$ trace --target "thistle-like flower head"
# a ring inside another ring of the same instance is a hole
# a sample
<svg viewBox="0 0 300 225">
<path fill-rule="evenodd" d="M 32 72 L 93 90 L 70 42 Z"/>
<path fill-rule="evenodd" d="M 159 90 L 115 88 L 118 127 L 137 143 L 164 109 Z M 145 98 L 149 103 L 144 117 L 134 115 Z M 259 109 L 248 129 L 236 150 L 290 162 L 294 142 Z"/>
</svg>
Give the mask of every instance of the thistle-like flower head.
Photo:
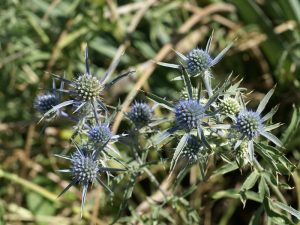
<svg viewBox="0 0 300 225">
<path fill-rule="evenodd" d="M 226 115 L 236 115 L 240 110 L 240 105 L 238 101 L 234 98 L 230 97 L 225 98 L 221 103 L 220 106 L 222 113 L 224 113 Z"/>
<path fill-rule="evenodd" d="M 190 99 L 189 93 L 188 93 L 186 89 L 185 89 L 181 91 L 180 95 L 180 99 L 184 99 L 186 100 Z M 193 87 L 192 88 L 192 99 L 197 99 L 198 97 L 198 89 Z M 200 99 L 202 100 L 205 98 Z"/>
<path fill-rule="evenodd" d="M 261 101 L 256 111 L 247 110 L 245 106 L 239 113 L 234 120 L 236 122 L 231 126 L 240 134 L 240 138 L 237 141 L 234 147 L 236 149 L 243 143 L 246 141 L 248 145 L 248 152 L 249 162 L 252 162 L 254 159 L 254 143 L 257 137 L 261 135 L 263 136 L 276 145 L 280 147 L 282 144 L 280 140 L 275 136 L 269 132 L 269 131 L 278 127 L 281 125 L 280 123 L 267 126 L 263 123 L 268 120 L 277 112 L 278 106 L 274 107 L 271 111 L 264 116 L 261 116 L 261 114 L 273 93 L 274 92 L 274 88 L 269 91 Z"/>
<path fill-rule="evenodd" d="M 70 161 L 71 165 L 70 169 L 66 169 L 58 170 L 59 172 L 70 173 L 72 177 L 72 180 L 68 186 L 61 192 L 59 196 L 63 195 L 70 187 L 77 184 L 81 184 L 83 189 L 82 194 L 81 215 L 82 215 L 86 198 L 87 191 L 90 186 L 96 181 L 100 184 L 106 189 L 110 192 L 112 192 L 100 178 L 101 173 L 124 171 L 123 169 L 112 168 L 106 167 L 102 167 L 100 162 L 97 158 L 97 154 L 95 150 L 91 153 L 88 153 L 84 147 L 80 147 L 75 144 L 76 148 L 76 152 L 70 157 L 66 156 L 57 155 L 58 157 L 66 159 Z"/>
<path fill-rule="evenodd" d="M 202 73 L 210 68 L 212 65 L 213 60 L 209 54 L 205 51 L 201 49 L 195 48 L 187 55 L 186 66 L 187 72 L 192 76 Z"/>
<path fill-rule="evenodd" d="M 256 137 L 262 132 L 264 128 L 263 127 L 262 121 L 260 117 L 259 113 L 253 111 L 249 111 L 246 110 L 242 111 L 238 114 L 236 124 L 236 128 L 242 135 L 247 137 L 250 141 L 251 140 Z"/>
<path fill-rule="evenodd" d="M 181 156 L 187 159 L 189 164 L 191 164 L 195 162 L 199 159 L 200 155 L 200 153 L 203 147 L 198 137 L 197 137 L 193 135 L 189 135 L 187 141 L 187 142 L 185 146 L 182 151 Z"/>
<path fill-rule="evenodd" d="M 100 80 L 97 79 L 97 77 L 89 75 L 90 74 L 84 74 L 80 76 L 74 81 L 74 88 L 76 92 L 75 96 L 79 99 L 77 100 L 86 101 L 91 101 L 98 98 L 101 94 L 103 90 L 103 86 L 100 81 Z"/>
<path fill-rule="evenodd" d="M 91 74 L 89 66 L 88 49 L 86 47 L 85 54 L 85 67 L 86 69 L 85 73 L 81 75 L 76 79 L 68 80 L 62 77 L 55 75 L 53 75 L 55 78 L 60 80 L 69 85 L 69 89 L 62 89 L 59 91 L 72 95 L 72 100 L 65 101 L 56 106 L 56 108 L 49 111 L 44 115 L 46 116 L 55 110 L 70 105 L 76 106 L 77 107 L 75 111 L 76 112 L 87 105 L 91 106 L 96 120 L 98 120 L 98 114 L 97 109 L 99 105 L 102 110 L 108 111 L 106 107 L 102 100 L 102 95 L 104 91 L 105 91 L 121 79 L 127 76 L 133 72 L 126 72 L 120 75 L 108 82 L 107 81 L 112 74 L 113 70 L 119 62 L 120 58 L 115 61 L 101 79 L 96 76 Z"/>
<path fill-rule="evenodd" d="M 105 144 L 111 139 L 112 135 L 112 134 L 109 127 L 108 126 L 104 124 L 100 124 L 92 128 L 88 131 L 88 135 L 90 139 L 93 143 L 103 145 Z"/>
<path fill-rule="evenodd" d="M 39 112 L 43 114 L 48 111 L 52 109 L 55 106 L 59 104 L 59 96 L 55 94 L 51 93 L 50 93 L 42 95 L 38 96 L 37 96 L 34 102 L 34 108 L 39 111 Z"/>
<path fill-rule="evenodd" d="M 153 111 L 151 107 L 147 104 L 143 102 L 139 103 L 140 102 L 135 102 L 131 109 L 131 110 L 127 115 L 130 120 L 138 127 L 144 126 L 148 124 L 152 119 L 153 115 Z"/>
<path fill-rule="evenodd" d="M 179 58 L 180 62 L 180 64 L 175 64 L 160 62 L 158 62 L 158 64 L 166 67 L 178 69 L 182 69 L 183 66 L 186 69 L 190 76 L 195 76 L 202 75 L 207 71 L 209 71 L 211 67 L 215 66 L 224 56 L 234 43 L 231 43 L 224 48 L 216 57 L 212 57 L 209 53 L 209 51 L 213 35 L 214 34 L 212 34 L 207 42 L 205 50 L 198 48 L 192 49 L 186 56 L 179 52 L 175 51 L 175 52 Z"/>
<path fill-rule="evenodd" d="M 188 132 L 193 129 L 198 127 L 201 121 L 201 119 L 206 115 L 204 114 L 205 108 L 196 100 L 180 100 L 175 106 L 175 118 L 176 122 L 180 129 L 182 129 Z"/>
<path fill-rule="evenodd" d="M 96 161 L 92 158 L 93 157 L 76 154 L 74 154 L 71 158 L 71 164 L 72 162 L 71 171 L 74 179 L 78 180 L 79 183 L 86 184 L 93 183 L 97 176 L 99 171 L 99 166 L 98 161 Z"/>
</svg>

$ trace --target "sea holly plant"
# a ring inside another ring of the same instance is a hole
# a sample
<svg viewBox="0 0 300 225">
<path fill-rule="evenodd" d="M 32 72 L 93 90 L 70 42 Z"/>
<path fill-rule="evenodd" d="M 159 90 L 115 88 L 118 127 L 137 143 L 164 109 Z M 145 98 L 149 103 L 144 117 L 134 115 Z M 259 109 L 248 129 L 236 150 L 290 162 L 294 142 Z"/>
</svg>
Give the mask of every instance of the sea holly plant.
<svg viewBox="0 0 300 225">
<path fill-rule="evenodd" d="M 59 196 L 63 195 L 72 186 L 82 187 L 81 206 L 81 215 L 83 216 L 87 193 L 96 182 L 102 185 L 109 194 L 118 196 L 120 210 L 113 222 L 122 221 L 142 223 L 147 222 L 161 224 L 174 223 L 174 219 L 168 215 L 172 209 L 183 210 L 180 214 L 184 223 L 194 224 L 200 221 L 201 213 L 188 202 L 187 197 L 195 194 L 197 189 L 213 176 L 220 176 L 239 169 L 242 174 L 241 179 L 247 175 L 241 186 L 228 190 L 217 191 L 212 195 L 212 199 L 233 198 L 239 197 L 244 206 L 248 200 L 257 201 L 261 205 L 250 221 L 258 221 L 264 214 L 270 224 L 296 224 L 292 217 L 300 218 L 300 213 L 289 206 L 281 191 L 292 188 L 278 177 L 291 174 L 295 166 L 284 155 L 284 144 L 272 133 L 275 128 L 280 128 L 280 123 L 272 124 L 272 118 L 278 109 L 277 105 L 265 114 L 264 111 L 276 88 L 271 89 L 260 102 L 256 110 L 247 107 L 252 95 L 246 88 L 241 87 L 242 80 L 236 81 L 231 74 L 218 85 L 213 86 L 210 80 L 212 76 L 212 67 L 222 59 L 231 47 L 232 42 L 215 57 L 210 56 L 209 51 L 212 40 L 212 35 L 208 40 L 205 50 L 196 48 L 185 56 L 175 51 L 180 60 L 180 64 L 157 63 L 164 66 L 179 69 L 181 79 L 173 79 L 172 82 L 181 82 L 183 88 L 176 99 L 169 100 L 154 93 L 142 91 L 140 92 L 155 104 L 151 107 L 146 101 L 135 101 L 129 110 L 123 110 L 121 102 L 115 106 L 107 105 L 102 93 L 118 81 L 133 72 L 126 72 L 109 81 L 114 67 L 118 64 L 119 58 L 100 79 L 91 73 L 89 65 L 88 50 L 85 50 L 85 72 L 76 78 L 69 80 L 62 76 L 53 75 L 54 82 L 50 91 L 37 97 L 34 104 L 35 109 L 43 114 L 43 118 L 69 119 L 73 122 L 72 126 L 73 134 L 69 140 L 76 149 L 67 154 L 54 154 L 61 159 L 66 159 L 69 165 L 57 171 L 71 175 L 69 183 Z M 110 128 L 118 111 L 122 111 L 130 125 L 124 121 L 125 130 L 114 134 Z M 141 190 L 140 180 L 149 179 L 151 197 L 145 197 L 145 193 L 139 196 L 134 187 Z M 193 177 L 194 182 L 182 192 L 178 192 L 177 188 L 184 188 L 183 181 L 186 176 Z M 135 208 L 129 203 L 133 194 L 139 199 L 146 199 Z M 60 87 L 56 89 L 56 82 L 60 82 Z M 286 131 L 283 139 L 288 140 Z M 160 111 L 159 117 L 155 111 Z M 200 173 L 194 173 L 196 168 Z M 160 175 L 162 167 L 164 171 Z"/>
</svg>

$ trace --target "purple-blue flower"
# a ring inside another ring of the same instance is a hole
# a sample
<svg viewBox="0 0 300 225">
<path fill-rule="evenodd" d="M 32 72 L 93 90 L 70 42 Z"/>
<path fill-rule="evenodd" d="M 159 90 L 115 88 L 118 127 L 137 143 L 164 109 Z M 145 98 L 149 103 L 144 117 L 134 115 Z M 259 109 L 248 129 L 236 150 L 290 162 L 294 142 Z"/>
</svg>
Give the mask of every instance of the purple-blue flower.
<svg viewBox="0 0 300 225">
<path fill-rule="evenodd" d="M 152 120 L 153 116 L 153 111 L 151 107 L 147 104 L 143 102 L 135 102 L 131 108 L 130 112 L 128 114 L 127 112 L 127 117 L 134 123 L 136 127 L 141 127 L 147 125 Z"/>
<path fill-rule="evenodd" d="M 193 129 L 197 129 L 197 128 L 201 123 L 201 119 L 206 115 L 204 114 L 205 108 L 196 100 L 180 100 L 175 106 L 175 117 L 176 123 L 179 127 L 179 128 L 188 132 Z"/>
<path fill-rule="evenodd" d="M 85 149 L 80 147 L 75 144 L 76 148 L 76 152 L 70 157 L 66 156 L 56 155 L 57 156 L 69 160 L 71 163 L 71 168 L 67 169 L 58 170 L 59 172 L 70 173 L 72 177 L 70 184 L 59 194 L 59 196 L 63 195 L 68 189 L 74 185 L 79 184 L 82 186 L 82 194 L 81 213 L 81 217 L 83 212 L 88 188 L 96 181 L 106 189 L 110 192 L 112 192 L 106 184 L 100 178 L 101 174 L 109 172 L 113 172 L 124 171 L 123 169 L 104 167 L 102 167 L 100 162 L 95 155 L 97 155 L 96 151 L 92 151 L 92 153 L 88 153 Z"/>
</svg>

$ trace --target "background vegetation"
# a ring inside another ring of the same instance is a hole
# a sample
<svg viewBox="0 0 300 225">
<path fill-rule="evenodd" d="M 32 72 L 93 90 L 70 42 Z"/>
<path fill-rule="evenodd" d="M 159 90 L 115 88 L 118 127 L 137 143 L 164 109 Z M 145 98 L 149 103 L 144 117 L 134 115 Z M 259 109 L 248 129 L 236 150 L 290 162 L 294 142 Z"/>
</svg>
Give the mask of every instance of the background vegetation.
<svg viewBox="0 0 300 225">
<path fill-rule="evenodd" d="M 109 104 L 116 105 L 120 98 L 124 112 L 137 94 L 137 90 L 141 88 L 172 99 L 182 87 L 175 82 L 169 82 L 177 73 L 161 67 L 157 67 L 149 60 L 164 61 L 175 61 L 172 48 L 184 53 L 197 46 L 203 48 L 210 34 L 214 29 L 214 39 L 212 45 L 212 52 L 218 52 L 232 40 L 236 40 L 234 46 L 225 59 L 214 68 L 217 83 L 230 73 L 243 78 L 243 86 L 253 90 L 252 97 L 256 100 L 249 103 L 255 106 L 267 91 L 277 83 L 277 87 L 269 107 L 280 104 L 279 110 L 273 121 L 285 123 L 278 131 L 279 137 L 292 119 L 293 104 L 300 105 L 300 2 L 296 0 L 189 0 L 146 0 L 142 1 L 110 0 L 76 0 L 72 1 L 60 0 L 1 0 L 0 5 L 0 143 L 0 224 L 108 224 L 118 215 L 120 197 L 117 193 L 111 204 L 106 202 L 110 199 L 99 186 L 89 193 L 86 206 L 88 212 L 80 222 L 80 192 L 74 188 L 60 199 L 55 198 L 68 182 L 68 177 L 58 174 L 54 171 L 59 167 L 57 158 L 53 157 L 54 153 L 67 153 L 70 148 L 69 138 L 71 124 L 61 120 L 48 124 L 47 128 L 42 124 L 37 125 L 38 117 L 32 106 L 34 99 L 41 91 L 51 87 L 51 73 L 64 74 L 68 79 L 84 71 L 84 47 L 87 42 L 90 50 L 91 68 L 93 73 L 101 76 L 115 57 L 125 52 L 116 70 L 116 74 L 129 69 L 136 70 L 135 75 L 121 81 L 105 95 L 105 101 Z M 197 210 L 204 225 L 247 224 L 258 205 L 249 200 L 244 208 L 239 199 L 223 198 L 220 191 L 240 186 L 244 173 L 234 172 L 223 176 L 212 177 L 202 185 L 175 210 L 170 207 L 165 210 L 166 217 L 171 217 L 169 222 L 184 221 L 180 214 L 175 216 L 173 211 L 187 210 L 191 206 Z M 123 216 L 133 215 L 140 210 L 148 196 L 155 192 L 155 188 L 144 176 L 140 176 L 138 184 L 134 188 L 129 208 L 122 212 Z M 300 206 L 300 176 L 297 169 L 289 179 L 279 178 L 296 188 L 284 192 L 289 204 L 298 210 Z M 300 158 L 299 149 L 300 145 L 299 130 L 293 129 L 294 136 L 285 147 L 288 158 L 297 166 Z M 164 182 L 169 171 L 160 165 L 150 168 L 160 182 Z M 124 114 L 120 113 L 112 127 L 114 131 L 125 132 L 127 125 L 121 120 Z M 193 179 L 192 171 L 189 180 L 185 181 L 187 187 Z"/>
</svg>

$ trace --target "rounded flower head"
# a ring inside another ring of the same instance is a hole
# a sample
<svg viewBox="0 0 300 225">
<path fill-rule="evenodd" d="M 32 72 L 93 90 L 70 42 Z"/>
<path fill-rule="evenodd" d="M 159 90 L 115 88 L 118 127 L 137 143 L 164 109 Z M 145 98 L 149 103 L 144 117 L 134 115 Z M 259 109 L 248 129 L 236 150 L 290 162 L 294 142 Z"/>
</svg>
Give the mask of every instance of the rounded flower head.
<svg viewBox="0 0 300 225">
<path fill-rule="evenodd" d="M 84 101 L 90 101 L 94 99 L 99 98 L 100 95 L 103 90 L 103 86 L 99 80 L 94 76 L 88 75 L 89 74 L 84 74 L 80 76 L 75 80 L 75 89 L 77 96 L 78 99 Z"/>
<path fill-rule="evenodd" d="M 220 106 L 223 113 L 227 115 L 233 115 L 237 114 L 240 110 L 240 106 L 237 100 L 233 98 L 229 97 L 227 98 L 226 98 L 222 101 Z"/>
<path fill-rule="evenodd" d="M 143 126 L 148 124 L 151 120 L 153 116 L 153 111 L 148 104 L 144 103 L 140 103 L 136 102 L 132 107 L 130 112 L 128 114 L 129 119 L 137 126 Z"/>
<path fill-rule="evenodd" d="M 94 160 L 90 157 L 74 155 L 71 159 L 72 165 L 71 169 L 73 177 L 79 182 L 82 183 L 86 184 L 87 183 L 91 183 L 95 180 L 97 176 L 99 171 L 99 167 L 98 162 Z"/>
<path fill-rule="evenodd" d="M 193 76 L 204 72 L 209 69 L 212 65 L 212 62 L 213 60 L 209 54 L 205 51 L 201 49 L 195 48 L 197 49 L 193 49 L 187 56 L 187 70 L 189 74 Z"/>
<path fill-rule="evenodd" d="M 182 92 L 181 90 L 180 97 L 182 99 L 188 100 L 189 98 L 189 94 L 187 90 L 185 88 Z M 197 99 L 198 97 L 198 89 L 193 87 L 192 88 L 192 99 Z"/>
<path fill-rule="evenodd" d="M 41 113 L 45 113 L 50 110 L 55 106 L 59 104 L 59 98 L 56 94 L 48 93 L 50 94 L 41 95 L 36 98 L 34 102 L 34 108 L 40 112 Z"/>
<path fill-rule="evenodd" d="M 106 143 L 111 139 L 112 135 L 112 134 L 108 126 L 104 125 L 98 125 L 89 130 L 88 133 L 89 137 L 94 143 L 103 145 L 104 144 Z"/>
<path fill-rule="evenodd" d="M 190 164 L 195 162 L 198 160 L 200 151 L 201 151 L 202 144 L 201 143 L 197 137 L 193 135 L 190 135 L 188 138 L 187 143 L 182 152 L 182 157 L 185 157 L 188 161 Z"/>
<path fill-rule="evenodd" d="M 243 135 L 245 136 L 250 140 L 251 140 L 259 135 L 259 133 L 263 131 L 263 124 L 259 114 L 256 112 L 250 111 L 246 111 L 246 110 L 240 112 L 237 117 L 236 126 L 237 130 Z"/>
<path fill-rule="evenodd" d="M 175 107 L 175 112 L 176 122 L 180 129 L 181 129 L 185 130 L 189 132 L 192 129 L 197 128 L 201 121 L 200 120 L 204 115 L 204 111 L 205 111 L 204 107 L 199 104 L 198 101 L 194 100 L 181 100 Z"/>
</svg>

